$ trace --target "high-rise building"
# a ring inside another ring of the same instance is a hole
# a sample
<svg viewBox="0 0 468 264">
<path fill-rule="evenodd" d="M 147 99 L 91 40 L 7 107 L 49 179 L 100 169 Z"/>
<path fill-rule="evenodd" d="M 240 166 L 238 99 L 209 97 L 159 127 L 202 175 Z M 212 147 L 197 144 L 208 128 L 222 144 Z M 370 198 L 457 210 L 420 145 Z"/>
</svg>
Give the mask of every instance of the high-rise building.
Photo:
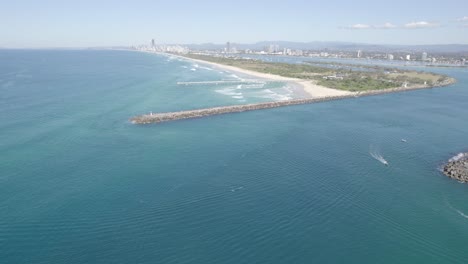
<svg viewBox="0 0 468 264">
<path fill-rule="evenodd" d="M 426 61 L 427 59 L 427 53 L 425 52 L 423 52 L 421 57 L 422 61 Z"/>
<path fill-rule="evenodd" d="M 394 60 L 394 55 L 392 54 L 388 54 L 387 57 L 388 60 Z"/>
<path fill-rule="evenodd" d="M 407 54 L 409 55 L 406 55 L 406 60 L 409 61 L 411 60 L 411 55 Z"/>
<path fill-rule="evenodd" d="M 362 56 L 362 52 L 363 51 L 359 50 L 357 52 L 357 58 L 361 58 Z"/>
<path fill-rule="evenodd" d="M 155 45 L 155 41 L 153 38 L 151 42 L 151 47 L 153 47 L 154 49 Z"/>
<path fill-rule="evenodd" d="M 231 43 L 229 42 L 226 43 L 226 49 L 225 47 L 226 51 L 225 49 L 226 53 L 230 53 L 231 51 Z"/>
</svg>

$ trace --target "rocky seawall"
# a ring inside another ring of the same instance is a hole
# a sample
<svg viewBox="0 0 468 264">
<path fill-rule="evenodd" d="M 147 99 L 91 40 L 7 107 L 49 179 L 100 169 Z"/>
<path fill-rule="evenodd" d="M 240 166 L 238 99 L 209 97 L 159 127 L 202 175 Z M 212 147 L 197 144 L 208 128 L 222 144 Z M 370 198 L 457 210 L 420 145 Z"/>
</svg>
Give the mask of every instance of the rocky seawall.
<svg viewBox="0 0 468 264">
<path fill-rule="evenodd" d="M 432 88 L 432 87 L 420 85 L 422 86 L 418 86 L 403 88 L 394 88 L 390 89 L 366 91 L 343 95 L 314 98 L 307 98 L 273 102 L 269 102 L 252 104 L 227 106 L 209 108 L 175 112 L 159 113 L 152 113 L 133 117 L 129 120 L 134 124 L 143 124 L 158 123 L 178 120 L 204 117 L 208 116 L 249 111 L 272 108 L 294 105 L 316 103 L 349 98 L 369 96 L 400 92 L 422 89 Z M 449 85 L 455 82 L 454 78 L 440 84 L 437 87 Z"/>
<path fill-rule="evenodd" d="M 456 156 L 450 159 L 448 163 L 444 166 L 443 171 L 443 173 L 447 176 L 460 182 L 467 183 L 468 181 L 468 153 L 461 153 Z"/>
</svg>

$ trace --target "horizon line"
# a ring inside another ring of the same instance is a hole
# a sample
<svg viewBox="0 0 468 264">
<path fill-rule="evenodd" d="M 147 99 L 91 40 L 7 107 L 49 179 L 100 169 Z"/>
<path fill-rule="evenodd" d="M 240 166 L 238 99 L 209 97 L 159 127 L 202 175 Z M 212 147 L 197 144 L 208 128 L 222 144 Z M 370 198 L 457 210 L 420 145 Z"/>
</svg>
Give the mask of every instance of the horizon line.
<svg viewBox="0 0 468 264">
<path fill-rule="evenodd" d="M 223 43 L 213 42 L 186 43 L 175 43 L 170 42 L 166 43 L 157 43 L 157 45 L 224 45 L 228 42 L 232 44 L 243 45 L 253 45 L 261 43 L 269 43 L 274 44 L 280 42 L 286 42 L 299 44 L 322 43 L 338 43 L 359 45 L 378 46 L 411 46 L 415 47 L 420 46 L 448 46 L 453 45 L 464 46 L 468 46 L 468 43 L 448 43 L 414 44 L 386 44 L 368 43 L 362 42 L 340 41 L 299 41 L 277 40 L 272 41 L 268 40 L 261 40 L 263 41 L 249 42 L 238 42 L 228 41 Z M 0 46 L 0 49 L 66 49 L 79 49 L 102 48 L 129 47 L 142 45 L 146 44 L 129 44 L 125 45 L 121 44 L 99 45 L 93 46 L 32 46 L 28 47 L 8 46 Z"/>
</svg>

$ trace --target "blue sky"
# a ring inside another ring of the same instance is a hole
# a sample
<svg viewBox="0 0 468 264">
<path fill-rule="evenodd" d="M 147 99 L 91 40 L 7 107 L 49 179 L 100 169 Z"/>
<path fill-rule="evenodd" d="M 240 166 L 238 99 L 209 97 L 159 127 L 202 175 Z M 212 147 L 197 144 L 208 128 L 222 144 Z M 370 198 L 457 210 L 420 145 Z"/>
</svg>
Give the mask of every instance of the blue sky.
<svg viewBox="0 0 468 264">
<path fill-rule="evenodd" d="M 140 44 L 148 42 L 152 38 L 165 43 L 224 43 L 228 41 L 240 43 L 250 43 L 267 40 L 307 41 L 344 41 L 383 44 L 445 44 L 449 43 L 468 44 L 468 0 L 429 1 L 411 0 L 376 1 L 364 0 L 342 1 L 331 0 L 321 1 L 292 0 L 276 1 L 233 0 L 227 1 L 217 0 L 181 1 L 173 0 L 157 1 L 141 0 L 128 1 L 92 0 L 69 1 L 45 0 L 39 1 L 9 0 L 0 0 L 0 47 L 79 47 Z"/>
</svg>

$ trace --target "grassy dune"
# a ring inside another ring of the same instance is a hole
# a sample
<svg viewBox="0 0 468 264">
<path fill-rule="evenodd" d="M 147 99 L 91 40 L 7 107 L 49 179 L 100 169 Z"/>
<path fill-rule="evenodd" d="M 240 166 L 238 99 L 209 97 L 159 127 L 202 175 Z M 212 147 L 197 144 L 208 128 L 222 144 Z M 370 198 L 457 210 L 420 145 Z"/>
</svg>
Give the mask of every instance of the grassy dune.
<svg viewBox="0 0 468 264">
<path fill-rule="evenodd" d="M 343 67 L 333 68 L 327 67 L 327 63 L 321 62 L 321 64 L 325 66 L 308 64 L 299 64 L 276 63 L 250 59 L 217 57 L 205 55 L 190 54 L 186 57 L 235 67 L 247 70 L 293 78 L 312 80 L 319 85 L 330 88 L 348 91 L 362 91 L 377 90 L 393 88 L 423 86 L 431 87 L 441 85 L 453 80 L 446 76 L 433 73 L 411 71 L 375 66 L 370 67 L 353 65 L 357 68 L 352 70 L 344 68 L 349 65 L 341 64 Z"/>
</svg>

